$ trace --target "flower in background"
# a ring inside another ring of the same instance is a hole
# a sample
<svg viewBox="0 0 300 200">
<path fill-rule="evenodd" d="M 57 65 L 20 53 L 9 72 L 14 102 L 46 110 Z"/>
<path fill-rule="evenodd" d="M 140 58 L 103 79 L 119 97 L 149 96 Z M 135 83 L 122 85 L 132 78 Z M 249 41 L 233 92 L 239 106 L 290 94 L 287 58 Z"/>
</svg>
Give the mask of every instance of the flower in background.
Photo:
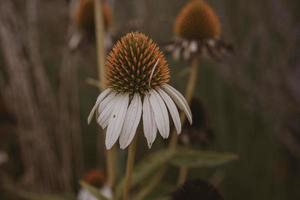
<svg viewBox="0 0 300 200">
<path fill-rule="evenodd" d="M 210 126 L 207 114 L 207 112 L 203 104 L 200 99 L 196 98 L 193 98 L 190 105 L 192 112 L 193 119 L 193 123 L 190 127 L 187 123 L 184 124 L 182 133 L 179 137 L 179 142 L 184 145 L 196 144 L 205 147 L 212 143 L 214 139 L 214 133 Z"/>
<path fill-rule="evenodd" d="M 106 64 L 107 89 L 100 94 L 88 118 L 88 124 L 96 111 L 97 123 L 104 129 L 107 128 L 105 142 L 107 150 L 111 148 L 119 138 L 120 147 L 124 149 L 130 144 L 134 137 L 138 126 L 142 120 L 144 133 L 150 148 L 156 137 L 158 130 L 163 138 L 168 138 L 170 130 L 169 114 L 170 114 L 178 134 L 181 132 L 181 123 L 177 107 L 185 112 L 190 123 L 192 123 L 192 115 L 188 104 L 184 97 L 174 88 L 168 84 L 170 79 L 169 68 L 164 56 L 156 44 L 148 37 L 140 32 L 129 33 L 117 42 L 108 56 Z"/>
<path fill-rule="evenodd" d="M 79 0 L 73 7 L 72 19 L 74 26 L 75 24 L 75 29 L 70 38 L 69 45 L 70 49 L 73 50 L 77 48 L 80 44 L 84 36 L 88 39 L 93 38 L 91 39 L 95 38 L 95 32 L 94 9 L 94 0 Z M 105 30 L 105 46 L 108 50 L 111 46 L 111 37 L 109 31 L 110 28 L 112 23 L 112 14 L 111 9 L 107 1 L 104 0 L 102 4 L 102 11 L 103 21 Z"/>
<path fill-rule="evenodd" d="M 202 55 L 204 54 L 212 57 L 217 60 L 219 60 L 226 55 L 232 53 L 232 46 L 225 43 L 221 40 L 221 26 L 219 18 L 214 11 L 205 1 L 201 0 L 192 0 L 185 5 L 179 13 L 176 19 L 174 26 L 174 31 L 176 36 L 174 40 L 171 44 L 167 45 L 166 50 L 173 53 L 174 59 L 182 58 L 186 60 L 190 60 L 193 56 Z"/>
<path fill-rule="evenodd" d="M 104 172 L 100 170 L 91 170 L 87 172 L 83 179 L 83 181 L 94 187 L 99 189 L 103 196 L 104 196 L 109 199 L 113 198 L 112 197 L 112 191 L 110 187 L 106 185 L 106 178 Z M 80 200 L 97 200 L 97 198 L 92 194 L 90 192 L 83 188 L 80 188 L 77 199 Z"/>
<path fill-rule="evenodd" d="M 205 200 L 223 200 L 222 196 L 216 188 L 211 184 L 206 181 L 201 180 L 199 179 L 195 179 L 197 180 L 188 181 L 182 186 L 172 193 L 172 200 L 200 200 L 198 199 Z"/>
<path fill-rule="evenodd" d="M 5 153 L 0 151 L 0 166 L 6 162 L 8 161 L 8 155 Z"/>
</svg>

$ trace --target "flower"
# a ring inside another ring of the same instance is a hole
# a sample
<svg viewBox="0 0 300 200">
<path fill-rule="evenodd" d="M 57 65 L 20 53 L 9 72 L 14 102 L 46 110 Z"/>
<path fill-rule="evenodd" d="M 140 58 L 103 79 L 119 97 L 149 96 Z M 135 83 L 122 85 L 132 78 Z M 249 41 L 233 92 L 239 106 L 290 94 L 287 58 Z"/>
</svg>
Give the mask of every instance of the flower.
<svg viewBox="0 0 300 200">
<path fill-rule="evenodd" d="M 112 50 L 109 54 L 106 63 L 107 88 L 99 95 L 95 104 L 88 118 L 89 124 L 95 112 L 97 121 L 102 128 L 107 128 L 105 142 L 107 150 L 111 148 L 119 138 L 120 147 L 124 149 L 130 144 L 134 137 L 141 120 L 143 122 L 143 129 L 149 148 L 150 148 L 155 139 L 158 130 L 163 138 L 168 138 L 170 130 L 169 112 L 173 121 L 178 134 L 181 132 L 181 123 L 177 107 L 184 111 L 190 123 L 192 123 L 192 116 L 191 111 L 187 102 L 181 94 L 174 88 L 168 84 L 170 77 L 168 64 L 163 54 L 153 40 L 140 32 L 129 33 L 120 39 L 114 46 Z"/>
<path fill-rule="evenodd" d="M 188 181 L 185 184 L 172 193 L 172 200 L 186 200 L 184 199 L 191 200 L 197 200 L 201 199 L 206 200 L 222 200 L 224 199 L 218 190 L 212 184 L 202 180 L 198 179 L 194 180 Z"/>
<path fill-rule="evenodd" d="M 83 179 L 83 181 L 96 188 L 100 190 L 101 194 L 105 197 L 109 199 L 112 199 L 112 191 L 110 187 L 106 184 L 105 185 L 106 178 L 104 173 L 102 170 L 98 170 L 92 169 L 93 170 L 89 170 L 85 175 Z M 97 198 L 87 190 L 84 188 L 80 188 L 77 198 L 79 200 L 97 200 Z"/>
<path fill-rule="evenodd" d="M 207 54 L 215 59 L 220 60 L 223 56 L 232 52 L 232 46 L 225 43 L 220 39 L 221 35 L 221 26 L 219 18 L 214 11 L 205 1 L 201 0 L 191 0 L 180 12 L 177 17 L 174 26 L 174 31 L 176 36 L 173 42 L 166 47 L 167 51 L 172 52 L 175 59 L 179 59 L 181 57 L 188 60 L 194 56 L 200 54 Z"/>
<path fill-rule="evenodd" d="M 182 133 L 179 138 L 179 142 L 184 145 L 189 145 L 194 144 L 198 146 L 200 145 L 202 147 L 206 147 L 214 141 L 215 137 L 214 132 L 210 125 L 206 108 L 200 99 L 196 97 L 194 97 L 191 102 L 190 105 L 192 111 L 193 119 L 193 123 L 190 127 L 187 123 L 184 123 Z"/>
<path fill-rule="evenodd" d="M 94 0 L 78 0 L 73 7 L 72 19 L 75 29 L 71 35 L 69 43 L 69 46 L 71 50 L 75 50 L 80 44 L 82 41 L 84 36 L 88 39 L 95 38 L 94 4 Z M 102 11 L 103 21 L 105 32 L 105 46 L 108 50 L 111 46 L 111 37 L 109 33 L 109 30 L 111 26 L 112 22 L 112 12 L 110 7 L 107 1 L 102 1 Z"/>
<path fill-rule="evenodd" d="M 8 156 L 5 152 L 1 152 L 0 150 L 0 165 L 1 165 L 8 161 Z"/>
<path fill-rule="evenodd" d="M 73 19 L 76 26 L 81 30 L 94 34 L 95 30 L 94 15 L 94 0 L 80 0 L 74 10 L 74 14 Z M 102 6 L 102 11 L 104 26 L 105 30 L 107 31 L 111 25 L 112 21 L 112 15 L 110 7 L 106 1 L 103 1 Z"/>
</svg>

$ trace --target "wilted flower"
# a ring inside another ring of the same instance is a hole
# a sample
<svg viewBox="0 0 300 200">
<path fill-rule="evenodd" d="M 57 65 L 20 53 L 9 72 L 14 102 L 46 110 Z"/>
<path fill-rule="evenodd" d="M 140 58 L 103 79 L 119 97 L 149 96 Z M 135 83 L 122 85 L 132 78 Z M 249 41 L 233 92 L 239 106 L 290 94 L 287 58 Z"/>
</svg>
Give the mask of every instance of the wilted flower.
<svg viewBox="0 0 300 200">
<path fill-rule="evenodd" d="M 220 38 L 221 36 L 221 27 L 220 22 L 218 17 L 214 11 L 207 3 L 202 0 L 192 0 L 184 6 L 178 15 L 175 22 L 174 26 L 174 30 L 176 37 L 172 43 L 167 46 L 167 51 L 173 52 L 173 57 L 176 59 L 183 57 L 183 59 L 188 60 L 194 56 L 201 54 L 206 54 L 218 60 L 222 58 L 226 54 L 232 51 L 232 46 L 224 43 Z"/>
<path fill-rule="evenodd" d="M 95 27 L 94 4 L 95 4 L 94 0 L 79 0 L 76 4 L 73 9 L 72 18 L 74 26 L 75 24 L 75 29 L 72 35 L 69 44 L 69 48 L 73 49 L 77 48 L 81 41 L 83 37 L 83 36 L 87 36 L 89 38 L 95 38 Z M 102 1 L 102 13 L 105 32 L 106 32 L 105 45 L 108 49 L 108 47 L 111 42 L 110 36 L 108 33 L 108 31 L 112 23 L 112 14 L 111 9 L 107 1 Z"/>
<path fill-rule="evenodd" d="M 207 114 L 207 111 L 204 106 L 200 99 L 194 97 L 191 102 L 190 106 L 192 111 L 193 119 L 193 123 L 191 126 L 186 123 L 184 123 L 183 129 L 182 133 L 179 138 L 179 142 L 185 145 L 195 144 L 203 146 L 206 146 L 210 144 L 214 139 L 214 135 L 213 131 L 210 126 L 209 121 Z"/>
<path fill-rule="evenodd" d="M 106 184 L 106 178 L 104 172 L 100 170 L 89 170 L 85 175 L 83 179 L 83 181 L 94 187 L 99 189 L 103 196 L 104 196 L 109 199 L 113 198 L 112 197 L 112 191 L 110 187 Z M 97 200 L 97 198 L 92 194 L 90 192 L 83 188 L 80 188 L 78 195 L 78 200 Z"/>
<path fill-rule="evenodd" d="M 184 98 L 178 91 L 168 84 L 170 77 L 168 65 L 163 54 L 155 43 L 149 38 L 143 34 L 135 32 L 136 33 L 129 33 L 118 41 L 109 54 L 106 64 L 107 89 L 100 94 L 88 118 L 89 123 L 96 111 L 97 121 L 103 129 L 107 127 L 105 143 L 107 150 L 111 148 L 119 138 L 120 147 L 124 149 L 130 144 L 134 137 L 139 124 L 142 118 L 144 134 L 147 140 L 149 149 L 156 138 L 157 129 L 163 138 L 168 138 L 170 130 L 169 112 L 174 123 L 177 133 L 181 133 L 181 123 L 178 111 L 176 105 L 185 112 L 190 123 L 192 123 L 192 118 L 191 111 L 187 102 Z"/>
<path fill-rule="evenodd" d="M 8 155 L 5 153 L 0 151 L 0 165 L 1 165 L 8 161 Z"/>
<path fill-rule="evenodd" d="M 199 179 L 195 179 L 197 180 L 188 181 L 182 186 L 175 191 L 172 195 L 172 200 L 219 200 L 223 200 L 223 198 L 217 189 L 211 184 L 206 181 L 201 180 Z"/>
</svg>

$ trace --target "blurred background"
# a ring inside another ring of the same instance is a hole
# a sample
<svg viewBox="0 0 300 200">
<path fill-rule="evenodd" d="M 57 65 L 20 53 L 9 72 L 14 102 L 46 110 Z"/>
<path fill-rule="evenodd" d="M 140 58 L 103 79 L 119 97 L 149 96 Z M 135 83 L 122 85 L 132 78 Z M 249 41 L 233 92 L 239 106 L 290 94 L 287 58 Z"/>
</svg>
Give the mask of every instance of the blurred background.
<svg viewBox="0 0 300 200">
<path fill-rule="evenodd" d="M 102 135 L 96 124 L 87 125 L 86 119 L 100 90 L 96 85 L 98 76 L 95 41 L 94 37 L 88 34 L 76 37 L 76 20 L 74 13 L 77 1 L 59 0 L 45 1 L 31 0 L 0 0 L 0 170 L 0 199 L 21 199 L 11 192 L 11 186 L 36 192 L 59 193 L 63 192 L 73 193 L 78 190 L 78 182 L 89 169 L 101 169 L 105 168 Z M 219 62 L 208 59 L 201 60 L 195 94 L 201 101 L 205 110 L 211 136 L 207 136 L 206 146 L 199 142 L 198 147 L 212 150 L 232 152 L 239 156 L 239 160 L 217 169 L 208 169 L 204 168 L 191 171 L 190 178 L 201 177 L 205 179 L 215 174 L 222 174 L 219 186 L 224 198 L 234 200 L 271 199 L 275 200 L 300 199 L 300 47 L 300 2 L 296 0 L 258 0 L 246 1 L 230 0 L 226 1 L 206 0 L 219 15 L 222 25 L 222 39 L 234 45 L 235 53 L 229 59 Z M 106 34 L 111 36 L 113 41 L 130 31 L 138 30 L 150 36 L 161 46 L 171 41 L 174 37 L 173 26 L 176 16 L 188 0 L 107 0 L 106 2 L 110 9 L 107 20 Z M 186 77 L 185 71 L 189 63 L 173 61 L 172 56 L 167 56 L 172 74 L 171 83 L 180 90 L 184 90 Z M 147 151 L 145 140 L 141 136 L 139 158 L 164 146 L 166 141 L 156 141 L 152 149 Z M 120 173 L 124 171 L 125 152 L 120 151 Z M 75 38 L 70 45 L 70 40 L 75 34 Z M 82 41 L 77 44 L 78 37 Z"/>
</svg>

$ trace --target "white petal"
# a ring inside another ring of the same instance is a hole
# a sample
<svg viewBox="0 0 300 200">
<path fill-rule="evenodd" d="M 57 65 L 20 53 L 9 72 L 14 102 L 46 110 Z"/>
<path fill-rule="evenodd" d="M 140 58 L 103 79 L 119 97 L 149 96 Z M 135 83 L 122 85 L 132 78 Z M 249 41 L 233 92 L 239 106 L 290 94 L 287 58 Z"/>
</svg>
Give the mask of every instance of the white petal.
<svg viewBox="0 0 300 200">
<path fill-rule="evenodd" d="M 144 134 L 147 140 L 148 146 L 150 148 L 155 140 L 157 132 L 157 127 L 155 123 L 154 114 L 150 104 L 149 97 L 149 96 L 147 93 L 144 97 L 143 106 L 143 126 Z"/>
<path fill-rule="evenodd" d="M 189 106 L 187 102 L 181 93 L 176 90 L 176 89 L 171 86 L 167 84 L 166 84 L 162 86 L 165 91 L 170 95 L 178 107 L 185 112 L 186 115 L 188 120 L 189 120 L 190 124 L 192 124 L 192 114 Z"/>
<path fill-rule="evenodd" d="M 118 103 L 118 99 L 119 101 L 120 97 L 113 96 L 115 97 L 109 101 L 104 108 L 104 105 L 103 108 L 97 119 L 98 124 L 104 129 L 106 128 L 109 122 L 110 117 L 113 110 L 116 106 Z"/>
<path fill-rule="evenodd" d="M 114 108 L 112 112 L 110 117 L 108 126 L 106 134 L 106 138 L 105 142 L 106 146 L 107 149 L 111 149 L 111 148 L 117 140 L 120 134 L 125 118 L 128 106 L 129 99 L 129 95 L 127 94 L 123 95 L 122 93 L 122 95 L 118 95 L 118 98 L 120 98 L 120 100 L 118 100 L 118 103 L 116 103 Z"/>
<path fill-rule="evenodd" d="M 181 47 L 175 47 L 173 51 L 173 54 L 172 55 L 174 60 L 179 60 L 180 59 Z"/>
<path fill-rule="evenodd" d="M 177 108 L 175 104 L 171 98 L 170 98 L 168 94 L 161 89 L 159 89 L 157 90 L 163 99 L 170 113 L 174 123 L 176 129 L 178 134 L 181 132 L 181 123 L 179 113 Z"/>
<path fill-rule="evenodd" d="M 98 96 L 98 97 L 95 104 L 92 109 L 88 117 L 88 124 L 90 123 L 95 112 L 97 108 L 97 107 L 101 102 L 111 91 L 111 89 L 109 88 L 105 90 Z"/>
<path fill-rule="evenodd" d="M 142 103 L 141 98 L 139 94 L 135 94 L 128 108 L 127 112 L 123 126 L 120 136 L 119 141 L 121 149 L 125 149 L 131 142 L 134 137 L 139 123 L 141 118 L 142 108 Z"/>
<path fill-rule="evenodd" d="M 192 53 L 197 51 L 198 47 L 198 45 L 196 41 L 192 41 L 190 44 L 189 48 Z"/>
<path fill-rule="evenodd" d="M 163 138 L 168 138 L 169 134 L 170 127 L 169 126 L 169 121 L 168 112 L 166 107 L 165 104 L 160 96 L 155 90 L 151 90 L 149 94 L 150 96 L 149 101 L 150 99 L 150 104 L 153 111 L 156 124 L 157 127 L 160 133 Z"/>
<path fill-rule="evenodd" d="M 98 114 L 100 115 L 108 104 L 116 97 L 117 93 L 113 92 L 111 92 L 107 97 L 103 99 L 99 105 L 98 110 Z"/>
<path fill-rule="evenodd" d="M 112 199 L 113 196 L 111 187 L 107 186 L 109 185 L 104 185 L 100 190 L 100 191 L 104 197 L 109 198 L 107 199 Z"/>
</svg>

